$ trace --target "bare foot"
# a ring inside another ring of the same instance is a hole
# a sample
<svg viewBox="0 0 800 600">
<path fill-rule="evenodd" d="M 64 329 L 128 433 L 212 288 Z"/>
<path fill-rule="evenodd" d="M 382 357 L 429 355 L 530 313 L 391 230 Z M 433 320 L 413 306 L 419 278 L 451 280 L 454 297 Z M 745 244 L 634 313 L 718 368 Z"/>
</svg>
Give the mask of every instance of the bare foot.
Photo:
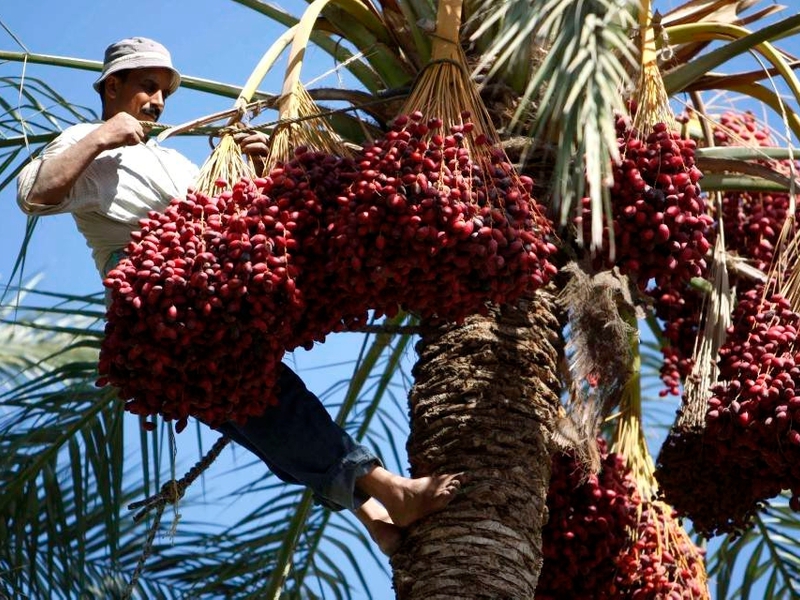
<svg viewBox="0 0 800 600">
<path fill-rule="evenodd" d="M 402 541 L 402 531 L 392 521 L 386 509 L 378 502 L 375 499 L 371 498 L 358 509 L 354 511 L 359 520 L 364 524 L 372 539 L 383 553 L 387 556 L 392 556 L 398 549 Z"/>
<path fill-rule="evenodd" d="M 435 475 L 411 479 L 394 474 L 381 467 L 375 467 L 372 471 L 358 480 L 357 485 L 365 493 L 375 498 L 384 505 L 393 523 L 398 527 L 403 528 L 420 519 L 443 508 L 450 503 L 459 491 L 465 478 L 464 474 Z"/>
</svg>

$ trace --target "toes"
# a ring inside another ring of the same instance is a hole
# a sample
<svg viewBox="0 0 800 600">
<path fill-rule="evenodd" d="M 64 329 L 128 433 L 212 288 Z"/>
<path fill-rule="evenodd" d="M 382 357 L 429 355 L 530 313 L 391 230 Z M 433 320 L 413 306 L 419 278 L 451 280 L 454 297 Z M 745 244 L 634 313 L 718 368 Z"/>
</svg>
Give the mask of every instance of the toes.
<svg viewBox="0 0 800 600">
<path fill-rule="evenodd" d="M 446 488 L 449 492 L 454 493 L 459 492 L 466 481 L 466 477 L 464 473 L 460 473 L 451 476 L 446 482 Z"/>
</svg>

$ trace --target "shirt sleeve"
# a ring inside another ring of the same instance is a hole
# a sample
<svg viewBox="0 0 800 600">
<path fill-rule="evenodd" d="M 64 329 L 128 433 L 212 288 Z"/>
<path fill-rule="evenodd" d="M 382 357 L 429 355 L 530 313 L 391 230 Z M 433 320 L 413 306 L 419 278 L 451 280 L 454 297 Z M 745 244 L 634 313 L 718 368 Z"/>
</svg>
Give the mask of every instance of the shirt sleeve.
<svg viewBox="0 0 800 600">
<path fill-rule="evenodd" d="M 98 174 L 97 169 L 103 165 L 98 163 L 96 158 L 78 178 L 70 191 L 61 203 L 53 205 L 39 204 L 27 201 L 43 162 L 59 154 L 76 143 L 99 125 L 95 124 L 81 124 L 67 129 L 49 144 L 45 148 L 40 155 L 32 160 L 22 169 L 17 179 L 17 203 L 26 214 L 37 215 L 44 215 L 78 211 L 91 209 L 92 199 L 96 199 L 99 191 L 99 187 L 96 182 Z"/>
<path fill-rule="evenodd" d="M 41 158 L 35 158 L 26 165 L 19 174 L 17 178 L 17 202 L 20 208 L 27 214 L 44 214 L 50 212 L 59 212 L 56 210 L 51 210 L 61 208 L 58 206 L 46 206 L 29 202 L 27 199 L 35 181 L 42 161 Z"/>
</svg>

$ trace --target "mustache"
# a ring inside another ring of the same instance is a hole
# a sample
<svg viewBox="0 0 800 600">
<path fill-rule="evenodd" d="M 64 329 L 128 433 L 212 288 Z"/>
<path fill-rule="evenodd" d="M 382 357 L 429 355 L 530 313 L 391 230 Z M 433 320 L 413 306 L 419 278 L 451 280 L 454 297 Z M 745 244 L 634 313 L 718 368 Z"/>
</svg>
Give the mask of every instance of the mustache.
<svg viewBox="0 0 800 600">
<path fill-rule="evenodd" d="M 153 118 L 154 121 L 157 121 L 161 113 L 161 111 L 157 108 L 149 105 L 145 105 L 141 110 L 141 112 Z"/>
</svg>

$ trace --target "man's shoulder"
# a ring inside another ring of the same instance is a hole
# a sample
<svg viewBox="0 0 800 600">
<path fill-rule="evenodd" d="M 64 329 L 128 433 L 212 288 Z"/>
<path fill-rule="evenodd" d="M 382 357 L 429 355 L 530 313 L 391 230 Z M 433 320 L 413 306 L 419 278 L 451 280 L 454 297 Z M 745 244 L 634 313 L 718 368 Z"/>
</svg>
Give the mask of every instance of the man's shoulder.
<svg viewBox="0 0 800 600">
<path fill-rule="evenodd" d="M 98 120 L 99 121 L 94 121 L 79 123 L 69 126 L 60 133 L 55 140 L 62 142 L 67 141 L 74 142 L 81 139 L 100 126 L 102 122 Z"/>
<path fill-rule="evenodd" d="M 100 121 L 86 122 L 80 123 L 69 126 L 49 142 L 39 156 L 41 158 L 46 159 L 56 155 L 73 145 L 85 137 L 92 131 L 101 125 Z"/>
</svg>

